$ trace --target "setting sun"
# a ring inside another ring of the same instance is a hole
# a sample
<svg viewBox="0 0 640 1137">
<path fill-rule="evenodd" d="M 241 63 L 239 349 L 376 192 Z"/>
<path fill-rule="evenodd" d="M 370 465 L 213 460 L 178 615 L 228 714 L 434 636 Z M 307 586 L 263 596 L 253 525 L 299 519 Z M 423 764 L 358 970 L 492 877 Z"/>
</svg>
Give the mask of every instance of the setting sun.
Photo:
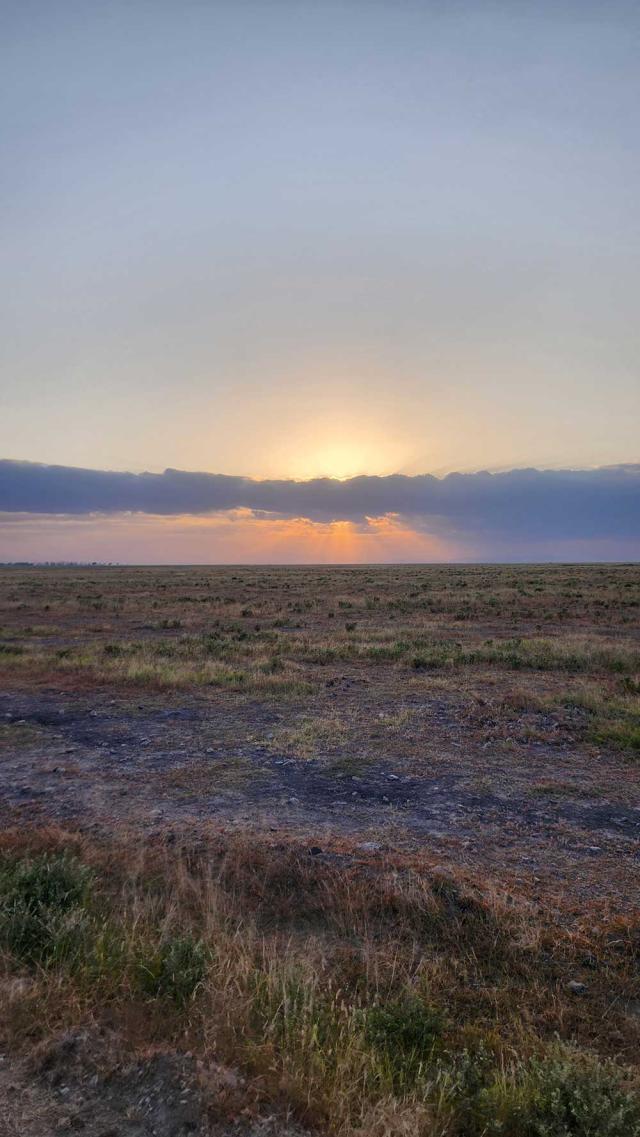
<svg viewBox="0 0 640 1137">
<path fill-rule="evenodd" d="M 367 461 L 363 454 L 363 449 L 348 443 L 331 442 L 301 460 L 307 466 L 301 477 L 328 477 L 340 480 L 344 480 L 364 473 L 368 465 Z"/>
<path fill-rule="evenodd" d="M 298 480 L 322 477 L 343 480 L 366 474 L 384 475 L 396 472 L 403 467 L 406 457 L 398 443 L 379 429 L 365 428 L 358 423 L 349 429 L 342 428 L 338 433 L 328 424 L 295 438 L 280 451 L 279 458 L 285 460 L 287 474 Z"/>
</svg>

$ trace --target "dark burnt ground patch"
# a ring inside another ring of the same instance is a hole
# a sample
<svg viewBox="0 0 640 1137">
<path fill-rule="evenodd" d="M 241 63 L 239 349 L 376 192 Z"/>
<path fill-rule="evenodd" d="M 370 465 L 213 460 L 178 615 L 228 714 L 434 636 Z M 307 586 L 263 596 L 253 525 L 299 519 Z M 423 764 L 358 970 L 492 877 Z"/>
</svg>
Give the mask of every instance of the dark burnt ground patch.
<svg viewBox="0 0 640 1137">
<path fill-rule="evenodd" d="M 52 690 L 5 692 L 0 699 L 3 732 L 27 732 L 20 744 L 6 750 L 1 772 L 5 821 L 44 819 L 99 831 L 135 827 L 147 832 L 219 826 L 308 835 L 323 851 L 338 841 L 419 851 L 448 863 L 485 864 L 489 869 L 531 873 L 582 894 L 605 891 L 604 882 L 593 883 L 613 859 L 627 892 L 640 846 L 640 809 L 622 799 L 615 766 L 628 778 L 627 764 L 610 757 L 611 767 L 576 747 L 510 738 L 507 747 L 478 733 L 473 701 L 457 692 L 400 696 L 388 678 L 377 690 L 355 684 L 343 688 L 336 721 L 334 699 L 319 698 L 314 705 L 277 706 L 229 693 L 182 697 L 180 706 L 167 706 L 165 695 L 138 696 L 135 701 L 109 689 L 75 695 Z M 300 723 L 322 724 L 312 757 L 295 753 Z M 333 723 L 346 724 L 337 742 L 331 737 Z M 602 787 L 609 776 L 611 797 L 602 797 Z M 623 887 L 612 882 L 611 895 Z"/>
</svg>

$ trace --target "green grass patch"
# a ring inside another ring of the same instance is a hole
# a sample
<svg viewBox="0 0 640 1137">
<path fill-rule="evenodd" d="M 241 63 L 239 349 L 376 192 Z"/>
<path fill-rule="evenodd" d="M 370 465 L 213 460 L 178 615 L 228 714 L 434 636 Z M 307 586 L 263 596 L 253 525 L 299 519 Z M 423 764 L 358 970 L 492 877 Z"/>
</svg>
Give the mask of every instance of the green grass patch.
<svg viewBox="0 0 640 1137">
<path fill-rule="evenodd" d="M 86 947 L 89 923 L 87 904 L 92 878 L 91 871 L 74 858 L 65 854 L 50 856 L 46 854 L 35 859 L 3 864 L 0 870 L 0 945 L 22 963 L 47 966 L 71 962 L 82 954 Z"/>
<path fill-rule="evenodd" d="M 160 999 L 168 998 L 182 1008 L 191 1001 L 204 981 L 211 952 L 203 942 L 187 934 L 171 936 L 152 948 L 146 945 L 140 947 L 135 960 L 134 971 L 137 985 L 140 991 L 149 998 Z"/>
<path fill-rule="evenodd" d="M 482 645 L 466 647 L 459 643 L 443 642 L 422 646 L 411 658 L 411 663 L 415 670 L 429 670 L 482 664 L 502 667 L 513 670 L 528 670 L 546 672 L 588 673 L 601 671 L 630 676 L 640 668 L 640 652 L 634 650 L 617 648 L 592 643 L 574 644 L 568 642 L 532 638 L 500 641 L 488 641 Z"/>
<path fill-rule="evenodd" d="M 619 718 L 609 722 L 601 722 L 593 727 L 589 734 L 593 741 L 604 745 L 610 745 L 618 749 L 631 752 L 640 755 L 640 722 L 635 715 L 633 718 Z"/>
<path fill-rule="evenodd" d="M 442 1042 L 443 1016 L 440 1010 L 429 1005 L 415 995 L 399 1001 L 391 1001 L 370 1008 L 365 1014 L 365 1036 L 369 1046 L 384 1056 L 396 1092 L 414 1084 L 432 1061 Z"/>
</svg>

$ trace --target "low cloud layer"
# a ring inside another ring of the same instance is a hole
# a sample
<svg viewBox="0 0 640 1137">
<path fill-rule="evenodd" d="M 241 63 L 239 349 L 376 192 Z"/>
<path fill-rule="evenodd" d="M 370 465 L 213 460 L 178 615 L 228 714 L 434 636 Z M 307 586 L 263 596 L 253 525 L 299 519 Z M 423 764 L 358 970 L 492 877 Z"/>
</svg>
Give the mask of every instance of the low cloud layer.
<svg viewBox="0 0 640 1137">
<path fill-rule="evenodd" d="M 257 481 L 241 477 L 169 470 L 161 474 L 102 471 L 7 460 L 0 461 L 0 513 L 80 516 L 94 514 L 140 513 L 157 516 L 202 515 L 234 510 L 248 510 L 258 515 L 279 518 L 303 518 L 318 522 L 347 521 L 366 524 L 366 518 L 397 515 L 410 521 L 415 529 L 443 535 L 491 538 L 501 542 L 572 540 L 640 544 L 640 464 L 585 470 L 515 470 L 503 473 L 451 474 L 445 477 L 392 475 L 387 477 L 362 476 L 343 481 L 329 479 Z"/>
</svg>

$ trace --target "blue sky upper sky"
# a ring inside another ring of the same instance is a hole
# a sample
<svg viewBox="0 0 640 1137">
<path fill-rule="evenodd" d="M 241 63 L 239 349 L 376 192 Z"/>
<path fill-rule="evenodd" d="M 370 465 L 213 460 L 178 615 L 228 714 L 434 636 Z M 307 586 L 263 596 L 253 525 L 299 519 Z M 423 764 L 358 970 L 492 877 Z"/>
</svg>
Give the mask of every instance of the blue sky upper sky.
<svg viewBox="0 0 640 1137">
<path fill-rule="evenodd" d="M 0 212 L 2 323 L 0 342 L 0 457 L 93 468 L 160 471 L 167 467 L 264 478 L 405 474 L 530 466 L 595 466 L 638 461 L 640 409 L 639 340 L 640 7 L 636 3 L 505 0 L 227 0 L 4 0 L 0 73 Z"/>
</svg>

